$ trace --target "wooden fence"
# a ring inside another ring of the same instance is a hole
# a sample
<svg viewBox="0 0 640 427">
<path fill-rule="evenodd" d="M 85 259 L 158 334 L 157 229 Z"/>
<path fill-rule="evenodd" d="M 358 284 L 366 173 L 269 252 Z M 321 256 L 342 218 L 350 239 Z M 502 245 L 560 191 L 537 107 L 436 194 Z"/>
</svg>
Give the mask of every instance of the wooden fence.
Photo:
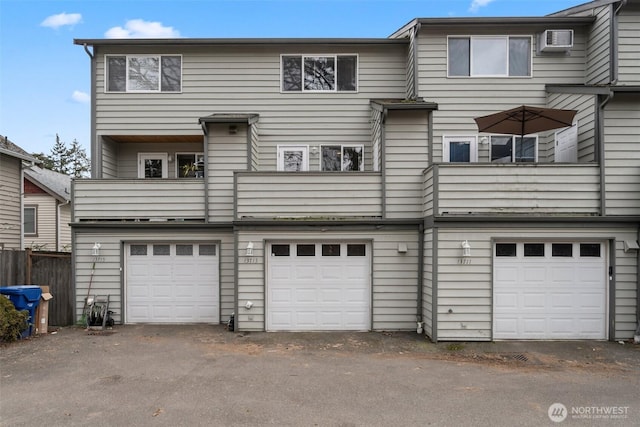
<svg viewBox="0 0 640 427">
<path fill-rule="evenodd" d="M 74 324 L 74 292 L 72 280 L 71 254 L 64 252 L 55 252 L 33 251 L 28 249 L 24 251 L 6 250 L 0 250 L 0 287 L 23 285 L 33 285 L 48 286 L 53 297 L 49 302 L 49 325 L 56 326 L 66 326 Z"/>
</svg>

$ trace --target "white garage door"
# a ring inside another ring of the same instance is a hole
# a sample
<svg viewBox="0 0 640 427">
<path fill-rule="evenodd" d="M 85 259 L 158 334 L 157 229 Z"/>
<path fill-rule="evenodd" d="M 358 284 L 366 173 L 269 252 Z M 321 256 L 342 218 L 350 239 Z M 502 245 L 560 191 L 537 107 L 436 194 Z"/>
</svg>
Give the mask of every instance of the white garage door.
<svg viewBox="0 0 640 427">
<path fill-rule="evenodd" d="M 369 245 L 362 243 L 274 243 L 268 245 L 267 288 L 267 331 L 352 330 L 370 330 L 370 303 L 371 297 L 370 284 L 371 270 Z"/>
<path fill-rule="evenodd" d="M 216 244 L 156 243 L 152 244 L 125 244 L 126 258 L 126 323 L 166 323 L 170 324 L 191 323 L 219 323 L 219 265 Z"/>
<path fill-rule="evenodd" d="M 606 279 L 605 245 L 601 243 L 499 243 L 495 244 L 494 261 L 494 339 L 606 339 L 607 292 Z"/>
</svg>

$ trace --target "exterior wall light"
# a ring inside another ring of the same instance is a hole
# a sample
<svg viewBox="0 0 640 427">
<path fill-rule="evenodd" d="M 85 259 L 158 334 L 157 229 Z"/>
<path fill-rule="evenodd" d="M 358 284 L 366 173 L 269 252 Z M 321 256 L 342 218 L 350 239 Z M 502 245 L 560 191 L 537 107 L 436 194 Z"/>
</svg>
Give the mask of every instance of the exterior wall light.
<svg viewBox="0 0 640 427">
<path fill-rule="evenodd" d="M 92 250 L 92 254 L 94 257 L 98 257 L 100 254 L 100 252 L 101 244 L 96 242 L 93 247 Z"/>
<path fill-rule="evenodd" d="M 253 242 L 250 241 L 247 245 L 246 250 L 246 256 L 248 257 L 252 257 L 253 255 L 253 250 L 254 246 Z"/>
<path fill-rule="evenodd" d="M 463 258 L 467 258 L 471 257 L 471 247 L 467 240 L 466 240 L 461 243 L 462 252 L 462 256 Z"/>
</svg>

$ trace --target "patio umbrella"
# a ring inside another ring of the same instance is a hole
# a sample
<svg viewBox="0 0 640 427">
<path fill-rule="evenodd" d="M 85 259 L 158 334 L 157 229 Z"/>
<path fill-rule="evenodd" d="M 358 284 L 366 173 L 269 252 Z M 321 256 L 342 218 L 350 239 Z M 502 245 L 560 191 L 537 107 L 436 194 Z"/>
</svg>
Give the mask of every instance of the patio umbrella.
<svg viewBox="0 0 640 427">
<path fill-rule="evenodd" d="M 479 132 L 483 132 L 524 136 L 524 135 L 572 126 L 577 110 L 570 110 L 543 108 L 523 105 L 515 108 L 480 117 L 474 119 L 478 126 Z"/>
</svg>

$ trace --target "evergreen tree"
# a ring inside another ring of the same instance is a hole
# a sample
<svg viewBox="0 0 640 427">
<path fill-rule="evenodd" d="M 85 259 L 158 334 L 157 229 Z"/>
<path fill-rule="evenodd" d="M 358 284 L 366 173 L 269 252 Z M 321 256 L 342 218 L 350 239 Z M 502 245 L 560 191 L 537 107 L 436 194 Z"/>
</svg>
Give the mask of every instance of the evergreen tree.
<svg viewBox="0 0 640 427">
<path fill-rule="evenodd" d="M 56 142 L 49 156 L 42 153 L 34 153 L 32 155 L 43 162 L 43 167 L 60 173 L 78 178 L 84 177 L 88 177 L 90 173 L 90 161 L 85 150 L 75 138 L 69 148 L 60 138 L 56 133 Z"/>
<path fill-rule="evenodd" d="M 90 161 L 85 150 L 76 139 L 74 139 L 69 150 L 69 158 L 71 165 L 71 175 L 76 178 L 85 177 L 89 176 L 90 168 Z"/>
<path fill-rule="evenodd" d="M 67 175 L 69 175 L 71 171 L 71 162 L 69 156 L 70 152 L 65 143 L 60 138 L 58 134 L 56 134 L 56 142 L 54 146 L 51 151 L 51 158 L 53 162 L 52 170 Z"/>
</svg>

